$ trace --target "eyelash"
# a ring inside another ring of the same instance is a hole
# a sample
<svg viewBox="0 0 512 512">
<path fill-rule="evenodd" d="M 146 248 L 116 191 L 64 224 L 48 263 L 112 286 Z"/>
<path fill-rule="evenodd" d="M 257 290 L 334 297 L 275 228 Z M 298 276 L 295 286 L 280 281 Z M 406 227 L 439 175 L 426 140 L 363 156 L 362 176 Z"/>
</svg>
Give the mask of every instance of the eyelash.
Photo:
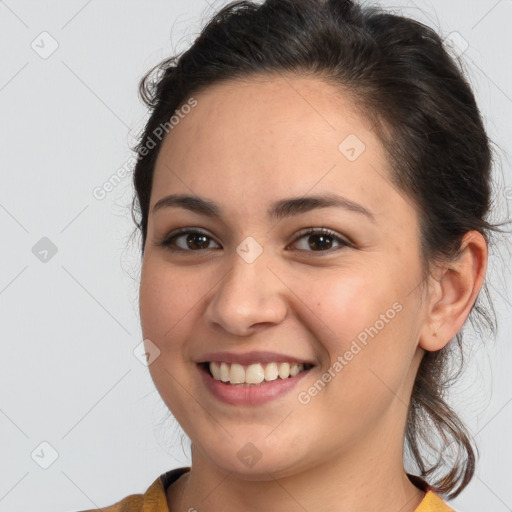
<svg viewBox="0 0 512 512">
<path fill-rule="evenodd" d="M 327 253 L 329 254 L 344 247 L 352 247 L 352 244 L 348 241 L 338 236 L 336 232 L 326 228 L 308 228 L 306 231 L 301 233 L 292 243 L 293 245 L 302 238 L 313 235 L 320 236 L 324 235 L 334 239 L 341 244 L 341 247 L 317 251 L 304 251 L 321 255 Z M 181 236 L 191 234 L 202 235 L 213 241 L 213 238 L 206 233 L 196 229 L 188 228 L 184 228 L 167 236 L 156 245 L 172 252 L 179 252 L 184 253 L 188 252 L 195 253 L 199 253 L 210 249 L 200 249 L 196 250 L 177 248 L 172 247 L 173 241 Z"/>
</svg>

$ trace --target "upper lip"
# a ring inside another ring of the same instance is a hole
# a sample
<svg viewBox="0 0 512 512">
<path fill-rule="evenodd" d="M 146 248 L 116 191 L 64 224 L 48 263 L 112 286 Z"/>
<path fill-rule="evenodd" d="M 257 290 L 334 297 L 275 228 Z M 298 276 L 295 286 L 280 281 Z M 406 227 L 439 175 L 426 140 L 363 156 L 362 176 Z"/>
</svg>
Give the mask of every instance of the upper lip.
<svg viewBox="0 0 512 512">
<path fill-rule="evenodd" d="M 200 364 L 215 361 L 230 363 L 237 363 L 243 365 L 247 365 L 256 363 L 287 362 L 303 363 L 313 365 L 316 363 L 307 359 L 299 358 L 281 353 L 273 352 L 252 351 L 252 352 L 241 353 L 221 352 L 213 352 L 204 355 L 196 362 Z"/>
</svg>

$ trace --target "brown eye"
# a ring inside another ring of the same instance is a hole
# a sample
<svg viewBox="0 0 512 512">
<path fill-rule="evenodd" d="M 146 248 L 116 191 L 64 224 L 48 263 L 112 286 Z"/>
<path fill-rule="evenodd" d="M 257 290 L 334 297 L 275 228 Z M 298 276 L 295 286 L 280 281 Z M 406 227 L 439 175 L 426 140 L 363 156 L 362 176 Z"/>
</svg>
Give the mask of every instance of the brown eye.
<svg viewBox="0 0 512 512">
<path fill-rule="evenodd" d="M 211 248 L 209 247 L 210 243 L 213 239 L 201 231 L 195 230 L 182 230 L 173 234 L 172 234 L 159 243 L 158 245 L 165 247 L 172 251 L 193 252 L 197 252 Z"/>
<path fill-rule="evenodd" d="M 352 245 L 349 242 L 340 237 L 334 232 L 323 227 L 322 229 L 310 229 L 297 238 L 293 245 L 296 245 L 298 240 L 304 239 L 305 242 L 300 250 L 311 252 L 332 252 L 333 244 L 337 243 L 341 247 L 347 247 Z M 334 250 L 337 250 L 335 246 Z"/>
<path fill-rule="evenodd" d="M 211 237 L 204 232 L 193 229 L 183 229 L 177 232 L 172 233 L 163 240 L 157 244 L 173 252 L 199 252 L 220 247 Z M 332 252 L 344 247 L 350 247 L 352 244 L 341 237 L 333 231 L 323 228 L 314 228 L 308 230 L 298 237 L 292 245 L 297 245 L 300 240 L 303 246 L 299 247 L 299 251 L 318 253 Z M 211 242 L 215 243 L 219 247 L 210 247 Z"/>
</svg>

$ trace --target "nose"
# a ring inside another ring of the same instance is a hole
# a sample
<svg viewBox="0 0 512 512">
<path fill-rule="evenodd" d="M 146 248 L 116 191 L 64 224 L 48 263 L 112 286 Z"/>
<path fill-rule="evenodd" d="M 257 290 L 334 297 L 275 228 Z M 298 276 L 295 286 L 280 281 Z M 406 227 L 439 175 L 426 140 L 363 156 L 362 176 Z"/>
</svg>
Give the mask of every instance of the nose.
<svg viewBox="0 0 512 512">
<path fill-rule="evenodd" d="M 254 261 L 248 264 L 238 253 L 234 252 L 229 264 L 229 268 L 221 279 L 214 292 L 205 310 L 205 321 L 217 329 L 221 329 L 235 336 L 246 336 L 280 323 L 285 319 L 287 314 L 286 293 L 287 287 L 279 278 L 263 253 Z"/>
</svg>

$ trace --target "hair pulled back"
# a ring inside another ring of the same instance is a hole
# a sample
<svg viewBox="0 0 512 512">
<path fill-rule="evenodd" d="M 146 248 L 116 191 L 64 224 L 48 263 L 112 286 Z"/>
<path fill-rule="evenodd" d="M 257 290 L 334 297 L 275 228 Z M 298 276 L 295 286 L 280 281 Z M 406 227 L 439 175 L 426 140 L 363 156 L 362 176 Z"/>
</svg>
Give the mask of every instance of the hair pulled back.
<svg viewBox="0 0 512 512">
<path fill-rule="evenodd" d="M 192 46 L 182 54 L 166 59 L 147 73 L 140 83 L 139 92 L 151 113 L 137 146 L 138 159 L 134 170 L 135 195 L 131 212 L 142 239 L 142 256 L 144 251 L 154 167 L 163 139 L 156 136 L 161 126 L 168 126 L 170 117 L 197 92 L 218 82 L 254 76 L 288 72 L 320 78 L 348 93 L 357 107 L 371 122 L 387 153 L 395 186 L 409 196 L 419 211 L 423 267 L 426 276 L 434 261 L 456 257 L 464 234 L 471 230 L 479 231 L 488 241 L 490 232 L 499 229 L 485 220 L 490 206 L 490 185 L 491 157 L 490 145 L 471 88 L 454 60 L 447 52 L 439 35 L 432 29 L 416 21 L 372 7 L 364 7 L 347 0 L 267 0 L 261 4 L 245 1 L 235 1 L 222 8 L 204 27 Z M 475 472 L 475 451 L 469 431 L 447 403 L 445 393 L 454 376 L 448 378 L 447 371 L 454 346 L 462 352 L 462 331 L 443 350 L 425 353 L 418 371 L 409 408 L 405 439 L 410 453 L 421 474 L 440 493 L 455 498 L 469 482 Z M 451 444 L 456 446 L 457 455 L 447 469 L 441 457 L 431 463 L 422 452 L 426 448 L 438 453 Z M 479 296 L 469 316 L 472 323 L 476 314 L 495 332 L 494 320 L 481 305 Z M 485 283 L 483 290 L 489 300 L 488 288 Z"/>
</svg>

